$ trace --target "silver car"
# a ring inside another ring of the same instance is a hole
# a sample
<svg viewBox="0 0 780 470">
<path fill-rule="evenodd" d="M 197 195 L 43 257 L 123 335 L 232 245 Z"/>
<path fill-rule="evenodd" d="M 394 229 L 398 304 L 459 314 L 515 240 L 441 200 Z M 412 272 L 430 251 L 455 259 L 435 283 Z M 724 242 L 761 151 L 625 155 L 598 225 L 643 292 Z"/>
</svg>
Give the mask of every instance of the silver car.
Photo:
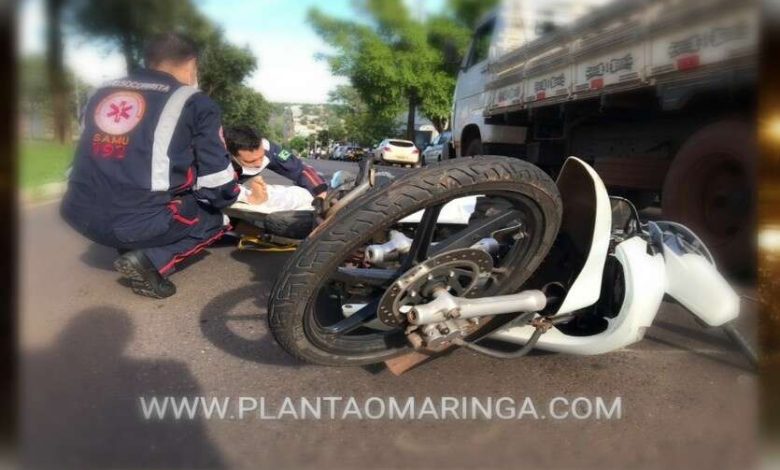
<svg viewBox="0 0 780 470">
<path fill-rule="evenodd" d="M 432 140 L 430 144 L 425 149 L 423 152 L 423 159 L 426 164 L 441 161 L 448 158 L 448 154 L 447 151 L 449 143 L 451 139 L 451 134 L 449 131 L 440 134 Z"/>
</svg>

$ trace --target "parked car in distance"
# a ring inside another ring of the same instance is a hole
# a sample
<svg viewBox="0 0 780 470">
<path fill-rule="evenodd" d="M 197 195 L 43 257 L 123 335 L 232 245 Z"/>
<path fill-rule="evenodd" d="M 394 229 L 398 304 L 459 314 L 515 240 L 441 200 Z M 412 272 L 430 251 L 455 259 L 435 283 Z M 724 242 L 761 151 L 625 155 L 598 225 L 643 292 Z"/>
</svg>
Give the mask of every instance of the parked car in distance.
<svg viewBox="0 0 780 470">
<path fill-rule="evenodd" d="M 333 150 L 333 151 L 330 158 L 332 160 L 342 160 L 343 158 L 343 153 L 346 146 L 342 145 L 337 145 Z"/>
<path fill-rule="evenodd" d="M 423 152 L 423 160 L 425 164 L 444 160 L 447 158 L 446 151 L 451 140 L 451 132 L 448 131 L 437 135 L 425 149 Z"/>
<path fill-rule="evenodd" d="M 359 161 L 363 158 L 364 154 L 363 148 L 359 146 L 355 146 L 349 145 L 351 146 L 345 146 L 345 148 L 342 152 L 342 159 L 349 161 Z"/>
<path fill-rule="evenodd" d="M 419 151 L 413 142 L 407 140 L 395 139 L 384 139 L 377 147 L 374 151 L 374 157 L 377 162 L 384 163 L 404 165 L 415 166 L 420 166 L 421 162 L 421 156 Z"/>
</svg>

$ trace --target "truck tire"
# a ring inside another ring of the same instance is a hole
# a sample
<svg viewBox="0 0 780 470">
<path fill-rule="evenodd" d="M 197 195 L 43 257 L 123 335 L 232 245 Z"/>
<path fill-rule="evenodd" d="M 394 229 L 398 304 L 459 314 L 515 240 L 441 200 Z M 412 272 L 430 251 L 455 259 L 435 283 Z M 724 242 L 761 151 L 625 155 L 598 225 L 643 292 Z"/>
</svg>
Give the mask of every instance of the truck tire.
<svg viewBox="0 0 780 470">
<path fill-rule="evenodd" d="M 483 148 L 482 143 L 480 138 L 475 138 L 470 141 L 463 156 L 475 156 L 483 154 Z"/>
<path fill-rule="evenodd" d="M 269 297 L 268 310 L 269 329 L 282 348 L 299 359 L 322 365 L 345 366 L 378 363 L 410 351 L 402 329 L 390 337 L 370 338 L 329 336 L 316 331 L 318 293 L 341 264 L 380 230 L 386 230 L 403 217 L 429 206 L 469 194 L 484 194 L 492 191 L 515 195 L 534 209 L 537 230 L 528 236 L 534 239 L 520 261 L 510 265 L 497 293 L 502 294 L 518 289 L 533 273 L 548 253 L 560 226 L 562 207 L 557 187 L 547 174 L 530 163 L 505 157 L 487 156 L 473 161 L 452 160 L 428 166 L 418 171 L 408 172 L 384 186 L 379 187 L 354 202 L 352 206 L 337 213 L 314 231 L 288 260 L 276 280 Z"/>
<path fill-rule="evenodd" d="M 754 170 L 757 156 L 757 147 L 751 127 L 742 121 L 728 120 L 708 125 L 691 136 L 679 150 L 665 178 L 662 193 L 662 206 L 664 217 L 687 225 L 699 235 L 712 251 L 719 265 L 732 274 L 745 275 L 755 267 L 755 247 L 753 242 L 755 211 L 753 192 L 755 184 Z"/>
</svg>

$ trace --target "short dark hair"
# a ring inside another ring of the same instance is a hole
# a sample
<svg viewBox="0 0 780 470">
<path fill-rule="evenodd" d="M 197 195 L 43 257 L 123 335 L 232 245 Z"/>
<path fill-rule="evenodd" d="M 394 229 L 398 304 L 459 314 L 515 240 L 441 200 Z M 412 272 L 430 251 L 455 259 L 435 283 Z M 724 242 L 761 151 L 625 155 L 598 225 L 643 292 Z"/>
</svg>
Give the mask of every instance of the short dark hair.
<svg viewBox="0 0 780 470">
<path fill-rule="evenodd" d="M 258 149 L 262 144 L 262 136 L 256 129 L 250 126 L 244 125 L 229 127 L 224 129 L 224 135 L 227 148 L 231 155 L 237 156 L 240 150 L 251 151 Z"/>
<path fill-rule="evenodd" d="M 176 64 L 182 63 L 194 58 L 198 59 L 199 50 L 195 42 L 185 35 L 178 33 L 169 32 L 155 35 L 146 43 L 144 50 L 144 62 L 146 67 L 154 67 L 166 61 L 170 61 Z"/>
</svg>

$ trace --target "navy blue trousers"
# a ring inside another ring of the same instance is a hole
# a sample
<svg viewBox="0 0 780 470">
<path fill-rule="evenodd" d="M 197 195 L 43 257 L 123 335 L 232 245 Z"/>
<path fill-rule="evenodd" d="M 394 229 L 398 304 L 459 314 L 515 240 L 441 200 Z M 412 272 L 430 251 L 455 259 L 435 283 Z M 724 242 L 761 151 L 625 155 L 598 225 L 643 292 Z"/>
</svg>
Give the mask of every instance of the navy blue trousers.
<svg viewBox="0 0 780 470">
<path fill-rule="evenodd" d="M 110 219 L 97 211 L 72 204 L 67 199 L 63 202 L 62 214 L 66 221 L 84 236 L 97 243 L 117 249 L 121 252 L 131 250 L 141 250 L 163 276 L 168 275 L 174 271 L 177 264 L 191 256 L 195 255 L 220 238 L 230 228 L 226 219 L 220 211 L 195 199 L 193 195 L 189 193 L 174 199 L 167 205 L 166 210 L 154 216 L 152 221 L 146 220 L 133 224 L 132 217 L 124 217 L 120 228 Z M 156 233 L 152 236 L 146 236 L 150 230 Z"/>
</svg>

